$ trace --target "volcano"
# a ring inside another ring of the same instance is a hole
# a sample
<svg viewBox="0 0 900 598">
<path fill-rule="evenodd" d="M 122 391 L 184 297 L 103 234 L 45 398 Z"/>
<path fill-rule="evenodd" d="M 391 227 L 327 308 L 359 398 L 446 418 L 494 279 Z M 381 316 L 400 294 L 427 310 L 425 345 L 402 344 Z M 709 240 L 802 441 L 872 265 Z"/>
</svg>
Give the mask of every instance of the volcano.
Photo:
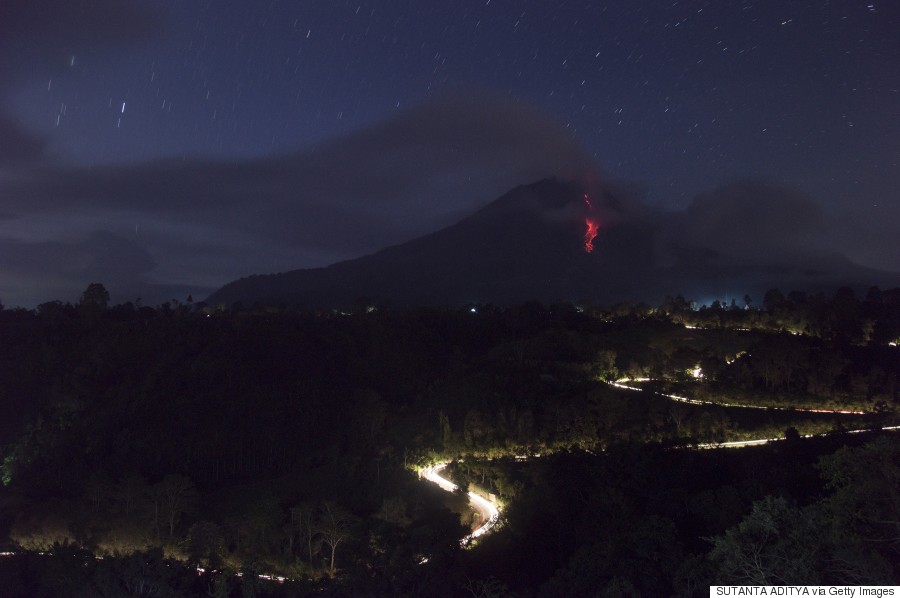
<svg viewBox="0 0 900 598">
<path fill-rule="evenodd" d="M 622 301 L 659 302 L 664 296 L 680 294 L 696 299 L 762 293 L 770 287 L 803 290 L 823 290 L 844 285 L 863 287 L 871 285 L 897 286 L 900 276 L 861 267 L 841 256 L 789 251 L 775 259 L 737 256 L 706 246 L 701 240 L 674 237 L 678 219 L 622 200 L 612 188 L 590 189 L 578 183 L 546 179 L 515 188 L 452 226 L 369 255 L 324 267 L 242 278 L 226 285 L 206 299 L 210 305 L 255 304 L 339 308 L 365 302 L 379 304 L 431 306 L 456 306 L 479 303 L 512 304 L 530 300 L 607 303 Z"/>
</svg>

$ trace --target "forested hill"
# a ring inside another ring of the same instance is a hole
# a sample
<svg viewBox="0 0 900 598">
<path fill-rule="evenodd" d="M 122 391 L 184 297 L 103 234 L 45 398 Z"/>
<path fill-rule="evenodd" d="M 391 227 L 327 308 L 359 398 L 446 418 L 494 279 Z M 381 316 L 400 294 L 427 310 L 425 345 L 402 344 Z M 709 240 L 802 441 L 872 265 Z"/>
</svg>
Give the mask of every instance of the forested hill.
<svg viewBox="0 0 900 598">
<path fill-rule="evenodd" d="M 4 342 L 0 348 L 0 397 L 5 411 L 0 440 L 28 457 L 8 457 L 7 472 L 40 463 L 40 479 L 65 485 L 101 469 L 115 475 L 132 469 L 150 476 L 177 470 L 205 480 L 266 471 L 286 471 L 323 448 L 323 434 L 349 452 L 375 448 L 398 454 L 440 448 L 439 413 L 460 433 L 472 409 L 481 413 L 493 444 L 527 446 L 559 440 L 543 420 L 554 397 L 562 401 L 591 387 L 597 377 L 652 375 L 676 383 L 694 366 L 704 365 L 707 384 L 728 384 L 731 390 L 772 391 L 819 401 L 846 399 L 862 404 L 895 401 L 897 366 L 890 344 L 900 337 L 897 291 L 873 292 L 860 302 L 849 289 L 829 298 L 771 291 L 759 310 L 718 305 L 696 310 L 678 296 L 658 308 L 622 306 L 609 310 L 528 304 L 515 308 L 474 307 L 456 311 L 412 310 L 348 314 L 269 310 L 240 313 L 205 311 L 187 305 L 137 309 L 129 304 L 108 308 L 47 303 L 34 312 L 13 309 L 0 312 Z M 710 333 L 683 339 L 685 325 L 707 327 Z M 766 355 L 790 355 L 772 362 Z"/>
<path fill-rule="evenodd" d="M 11 547 L 49 550 L 56 542 L 106 556 L 157 547 L 184 561 L 237 567 L 249 562 L 308 581 L 374 575 L 372 566 L 401 585 L 420 575 L 414 564 L 426 555 L 446 554 L 431 566 L 456 576 L 460 515 L 449 512 L 409 473 L 419 464 L 462 457 L 475 469 L 479 459 L 603 450 L 645 444 L 680 447 L 727 440 L 879 427 L 893 421 L 900 398 L 900 312 L 897 291 L 873 291 L 860 300 L 847 288 L 830 297 L 768 292 L 759 305 L 695 307 L 678 296 L 657 307 L 621 304 L 613 308 L 531 303 L 509 308 L 475 305 L 459 310 L 361 308 L 353 313 L 284 310 L 224 311 L 187 304 L 158 307 L 108 306 L 96 287 L 76 306 L 52 302 L 33 310 L 0 310 L 0 396 L 4 417 L 0 428 L 3 486 L 0 496 L 0 531 Z M 683 404 L 664 398 L 670 389 L 706 400 L 727 394 L 734 402 L 861 411 L 863 416 Z M 514 505 L 531 483 L 519 474 L 503 472 L 499 461 L 471 479 Z M 606 384 L 624 378 L 650 380 L 647 393 L 634 393 Z M 326 523 L 338 520 L 347 540 L 329 546 Z M 734 524 L 738 510 L 722 520 Z"/>
</svg>

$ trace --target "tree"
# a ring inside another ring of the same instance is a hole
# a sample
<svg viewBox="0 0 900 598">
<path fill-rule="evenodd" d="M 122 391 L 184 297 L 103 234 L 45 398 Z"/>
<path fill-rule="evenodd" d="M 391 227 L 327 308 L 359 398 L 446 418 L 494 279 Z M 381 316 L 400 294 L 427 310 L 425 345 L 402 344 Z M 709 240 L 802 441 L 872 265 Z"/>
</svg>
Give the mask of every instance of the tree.
<svg viewBox="0 0 900 598">
<path fill-rule="evenodd" d="M 350 537 L 350 530 L 354 519 L 352 515 L 331 501 L 324 501 L 320 507 L 317 528 L 322 537 L 323 542 L 330 548 L 330 558 L 329 571 L 332 576 L 336 571 L 335 564 L 337 547 Z"/>
<path fill-rule="evenodd" d="M 511 595 L 506 585 L 493 577 L 485 579 L 478 579 L 474 580 L 467 577 L 467 582 L 463 585 L 463 589 L 467 590 L 474 598 L 502 598 Z"/>
<path fill-rule="evenodd" d="M 863 340 L 864 334 L 860 313 L 860 305 L 853 290 L 848 287 L 841 287 L 836 292 L 830 303 L 830 320 L 832 336 L 839 341 L 856 342 Z"/>
<path fill-rule="evenodd" d="M 279 530 L 283 529 L 283 512 L 277 500 L 272 494 L 265 492 L 247 508 L 238 526 L 238 530 L 241 537 L 242 548 L 245 552 L 253 554 L 269 553 L 273 552 L 273 544 L 279 541 Z"/>
<path fill-rule="evenodd" d="M 787 302 L 780 290 L 774 288 L 769 290 L 764 294 L 763 303 L 765 310 L 771 314 L 777 309 L 781 307 Z"/>
<path fill-rule="evenodd" d="M 85 482 L 84 491 L 84 498 L 88 501 L 91 506 L 91 510 L 96 513 L 101 511 L 101 508 L 108 502 L 109 496 L 112 490 L 112 484 L 105 476 L 95 473 Z"/>
<path fill-rule="evenodd" d="M 485 416 L 477 409 L 474 408 L 469 410 L 465 416 L 463 434 L 465 445 L 468 448 L 482 448 L 485 443 L 492 435 L 493 429 Z"/>
<path fill-rule="evenodd" d="M 151 500 L 153 508 L 154 528 L 158 538 L 161 526 L 164 522 L 168 527 L 170 538 L 174 537 L 175 528 L 181 517 L 186 513 L 193 512 L 199 500 L 199 496 L 193 483 L 188 477 L 178 474 L 169 474 L 160 482 L 154 485 L 151 492 Z"/>
<path fill-rule="evenodd" d="M 900 444 L 886 436 L 864 446 L 854 448 L 844 447 L 832 455 L 820 459 L 818 467 L 832 493 L 825 502 L 834 526 L 841 530 L 842 535 L 858 538 L 868 545 L 880 547 L 895 562 L 900 562 Z"/>
<path fill-rule="evenodd" d="M 116 486 L 114 493 L 114 504 L 116 511 L 128 518 L 133 514 L 137 507 L 147 495 L 148 487 L 145 478 L 135 475 L 131 475 L 120 480 Z"/>
<path fill-rule="evenodd" d="M 676 437 L 681 438 L 687 422 L 690 418 L 692 414 L 692 410 L 682 403 L 674 402 L 669 405 L 669 409 L 668 416 L 675 425 L 676 429 Z"/>
<path fill-rule="evenodd" d="M 61 320 L 66 317 L 71 316 L 74 310 L 71 304 L 63 304 L 60 300 L 55 300 L 40 304 L 36 307 L 36 311 L 39 317 L 53 322 Z"/>
<path fill-rule="evenodd" d="M 252 561 L 244 564 L 241 569 L 241 594 L 242 598 L 254 598 L 259 595 L 261 591 L 260 576 L 260 568 L 258 563 Z"/>
<path fill-rule="evenodd" d="M 106 596 L 169 597 L 184 596 L 194 574 L 174 560 L 165 558 L 160 548 L 154 548 L 143 552 L 135 552 L 126 556 L 106 558 L 99 562 L 93 580 L 95 586 L 84 594 Z M 73 592 L 64 595 L 75 595 Z"/>
<path fill-rule="evenodd" d="M 770 496 L 754 504 L 752 512 L 723 535 L 713 539 L 714 545 L 709 557 L 717 568 L 716 582 L 755 585 L 822 584 L 883 585 L 897 579 L 896 563 L 900 562 L 900 471 L 900 446 L 891 438 L 884 437 L 861 447 L 843 447 L 832 455 L 820 458 L 818 468 L 831 494 L 803 509 L 789 506 L 785 499 Z"/>
<path fill-rule="evenodd" d="M 317 524 L 315 520 L 315 510 L 314 506 L 308 503 L 303 503 L 290 509 L 290 527 L 292 532 L 290 543 L 293 550 L 293 537 L 295 532 L 299 534 L 306 543 L 308 561 L 312 566 L 313 560 L 313 556 L 317 549 L 314 550 L 317 532 Z"/>
<path fill-rule="evenodd" d="M 401 527 L 408 526 L 411 521 L 407 514 L 408 508 L 405 500 L 401 497 L 390 497 L 383 500 L 381 508 L 375 517 L 387 522 Z"/>
<path fill-rule="evenodd" d="M 187 552 L 191 563 L 217 569 L 221 564 L 225 546 L 224 534 L 222 528 L 216 524 L 208 521 L 198 521 L 189 529 L 187 539 Z"/>
<path fill-rule="evenodd" d="M 79 304 L 81 306 L 98 308 L 102 310 L 106 309 L 110 300 L 110 295 L 102 283 L 90 283 L 82 295 Z"/>
<path fill-rule="evenodd" d="M 821 583 L 821 568 L 822 552 L 820 523 L 812 510 L 801 510 L 791 506 L 781 497 L 768 496 L 754 504 L 751 512 L 736 526 L 728 529 L 724 535 L 713 538 L 714 546 L 709 556 L 717 566 L 716 583 L 725 584 L 730 583 L 748 585 L 815 585 Z"/>
<path fill-rule="evenodd" d="M 615 351 L 609 350 L 601 350 L 596 354 L 594 367 L 597 376 L 607 381 L 612 381 L 618 378 L 619 373 L 616 367 L 616 363 L 617 355 Z"/>
<path fill-rule="evenodd" d="M 442 409 L 438 414 L 439 420 L 439 431 L 441 436 L 442 446 L 444 451 L 450 452 L 454 446 L 452 430 L 449 422 L 449 418 Z"/>
</svg>

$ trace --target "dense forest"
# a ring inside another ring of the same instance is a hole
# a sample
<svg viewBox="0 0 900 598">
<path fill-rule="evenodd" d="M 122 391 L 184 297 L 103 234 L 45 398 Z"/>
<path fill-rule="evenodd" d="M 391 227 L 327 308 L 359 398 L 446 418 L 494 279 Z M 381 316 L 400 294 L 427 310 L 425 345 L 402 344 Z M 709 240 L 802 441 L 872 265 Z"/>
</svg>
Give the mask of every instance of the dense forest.
<svg viewBox="0 0 900 598">
<path fill-rule="evenodd" d="M 297 595 L 705 595 L 709 583 L 896 583 L 900 576 L 900 444 L 893 433 L 900 397 L 900 290 L 870 289 L 861 299 L 848 287 L 832 295 L 768 292 L 758 306 L 751 298 L 697 308 L 680 296 L 659 305 L 475 305 L 456 310 L 394 309 L 361 301 L 353 312 L 308 311 L 282 307 L 211 306 L 176 302 L 152 308 L 133 303 L 110 306 L 103 285 L 91 284 L 75 306 L 52 301 L 32 310 L 0 309 L 0 444 L 3 484 L 0 494 L 0 534 L 5 545 L 0 571 L 11 595 L 212 595 L 216 596 Z M 457 485 L 491 495 L 504 507 L 500 527 L 467 550 L 459 542 L 475 522 L 463 493 L 449 494 L 417 478 L 419 467 L 443 460 Z M 784 438 L 769 445 L 740 449 L 696 450 L 710 444 L 759 438 Z"/>
</svg>

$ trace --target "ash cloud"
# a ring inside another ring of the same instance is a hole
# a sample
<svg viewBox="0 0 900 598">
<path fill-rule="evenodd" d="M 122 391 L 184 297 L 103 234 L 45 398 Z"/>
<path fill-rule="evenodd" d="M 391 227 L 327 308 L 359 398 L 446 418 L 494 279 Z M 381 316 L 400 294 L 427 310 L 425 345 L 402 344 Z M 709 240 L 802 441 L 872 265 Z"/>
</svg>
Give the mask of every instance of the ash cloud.
<svg viewBox="0 0 900 598">
<path fill-rule="evenodd" d="M 671 284 L 688 284 L 692 265 L 701 264 L 708 282 L 727 273 L 729 288 L 764 283 L 739 277 L 749 268 L 760 272 L 828 269 L 829 244 L 835 237 L 823 210 L 812 197 L 788 186 L 759 179 L 733 182 L 698 197 L 682 212 L 660 212 L 642 204 L 635 187 L 613 182 L 598 174 L 591 161 L 565 129 L 533 109 L 493 96 L 451 93 L 369 129 L 313 149 L 263 159 L 231 162 L 196 159 L 82 169 L 66 168 L 46 161 L 16 178 L 0 179 L 0 190 L 17 220 L 0 221 L 0 244 L 8 246 L 4 269 L 20 280 L 38 280 L 44 271 L 75 296 L 89 281 L 98 280 L 123 291 L 114 301 L 135 296 L 184 299 L 189 292 L 200 298 L 207 291 L 241 276 L 323 266 L 396 244 L 452 224 L 513 187 L 548 176 L 587 183 L 604 222 L 596 243 L 619 272 L 662 268 Z M 147 259 L 126 259 L 120 268 L 88 271 L 61 258 L 74 248 L 34 239 L 13 244 L 13 229 L 85 237 L 104 227 L 144 252 Z M 53 297 L 45 295 L 21 302 L 29 305 Z M 694 293 L 688 287 L 670 292 Z M 164 288 L 182 295 L 165 296 Z M 0 286 L 0 297 L 11 295 Z M 10 274 L 2 286 L 10 289 Z"/>
<path fill-rule="evenodd" d="M 655 290 L 655 296 L 680 294 L 702 301 L 740 296 L 746 293 L 757 298 L 770 288 L 779 287 L 785 290 L 831 291 L 840 286 L 854 286 L 863 289 L 873 285 L 891 288 L 900 284 L 900 273 L 871 268 L 854 262 L 844 254 L 838 223 L 814 198 L 789 185 L 757 178 L 732 182 L 699 196 L 684 210 L 676 212 L 645 212 L 637 221 L 642 223 L 645 239 L 654 249 L 652 259 L 643 264 L 633 263 L 629 268 L 643 272 L 643 286 Z M 633 247 L 629 255 L 638 255 Z"/>
<path fill-rule="evenodd" d="M 746 263 L 764 263 L 774 260 L 793 260 L 819 254 L 824 250 L 830 232 L 823 209 L 813 198 L 799 190 L 763 179 L 733 181 L 711 192 L 699 195 L 683 212 L 671 214 L 663 220 L 664 238 L 668 246 L 688 246 L 705 249 L 735 261 Z"/>
<path fill-rule="evenodd" d="M 278 221 L 293 215 L 287 234 L 295 239 L 298 225 L 304 235 L 317 235 L 323 224 L 330 230 L 330 220 L 340 219 L 354 232 L 361 232 L 367 223 L 402 231 L 405 221 L 418 224 L 424 218 L 443 224 L 442 216 L 467 210 L 473 202 L 491 200 L 514 185 L 551 175 L 572 179 L 592 166 L 575 140 L 559 125 L 533 109 L 492 96 L 447 95 L 359 133 L 305 151 L 257 160 L 235 161 L 183 160 L 163 161 L 137 165 L 73 170 L 53 169 L 41 173 L 40 180 L 23 181 L 18 192 L 32 194 L 31 205 L 43 209 L 89 205 L 102 208 L 141 209 L 152 203 L 155 210 L 180 214 L 213 209 L 239 210 L 255 197 L 254 210 L 279 211 Z M 347 237 L 333 239 L 341 247 L 346 247 Z M 476 198 L 461 196 L 462 190 Z"/>
<path fill-rule="evenodd" d="M 0 194 L 1 299 L 29 305 L 56 297 L 75 296 L 94 275 L 109 286 L 172 285 L 173 289 L 210 288 L 244 275 L 320 266 L 353 257 L 447 226 L 514 187 L 548 176 L 578 180 L 597 169 L 567 129 L 537 110 L 503 96 L 465 89 L 454 90 L 368 129 L 318 147 L 257 160 L 221 161 L 200 158 L 92 168 L 71 168 L 48 157 L 44 138 L 19 126 L 1 105 L 11 85 L 37 71 L 51 73 L 68 68 L 71 55 L 105 52 L 155 38 L 167 27 L 162 15 L 150 5 L 122 0 L 7 0 L 0 3 Z M 631 240 L 634 246 L 653 245 L 661 262 L 672 262 L 684 247 L 700 250 L 724 263 L 756 263 L 816 254 L 837 238 L 863 255 L 897 246 L 889 226 L 865 236 L 847 232 L 846 221 L 838 237 L 814 200 L 784 185 L 744 180 L 699 197 L 686 211 L 659 215 L 633 198 L 609 220 L 640 222 L 642 234 Z M 143 258 L 123 250 L 121 264 L 70 261 L 74 255 L 102 255 L 93 234 L 106 229 L 144 254 Z M 43 279 L 54 281 L 52 288 L 40 286 Z"/>
<path fill-rule="evenodd" d="M 73 168 L 43 161 L 26 173 L 0 181 L 0 190 L 8 200 L 8 208 L 39 229 L 42 223 L 66 220 L 69 230 L 85 235 L 101 224 L 121 234 L 145 221 L 154 225 L 139 236 L 143 247 L 161 264 L 159 270 L 170 280 L 205 280 L 204 284 L 222 284 L 238 276 L 322 265 L 357 256 L 447 226 L 515 186 L 548 176 L 576 178 L 592 168 L 591 161 L 566 129 L 534 109 L 491 94 L 458 91 L 444 95 L 371 128 L 309 150 L 247 161 L 175 160 L 124 166 Z"/>
</svg>

